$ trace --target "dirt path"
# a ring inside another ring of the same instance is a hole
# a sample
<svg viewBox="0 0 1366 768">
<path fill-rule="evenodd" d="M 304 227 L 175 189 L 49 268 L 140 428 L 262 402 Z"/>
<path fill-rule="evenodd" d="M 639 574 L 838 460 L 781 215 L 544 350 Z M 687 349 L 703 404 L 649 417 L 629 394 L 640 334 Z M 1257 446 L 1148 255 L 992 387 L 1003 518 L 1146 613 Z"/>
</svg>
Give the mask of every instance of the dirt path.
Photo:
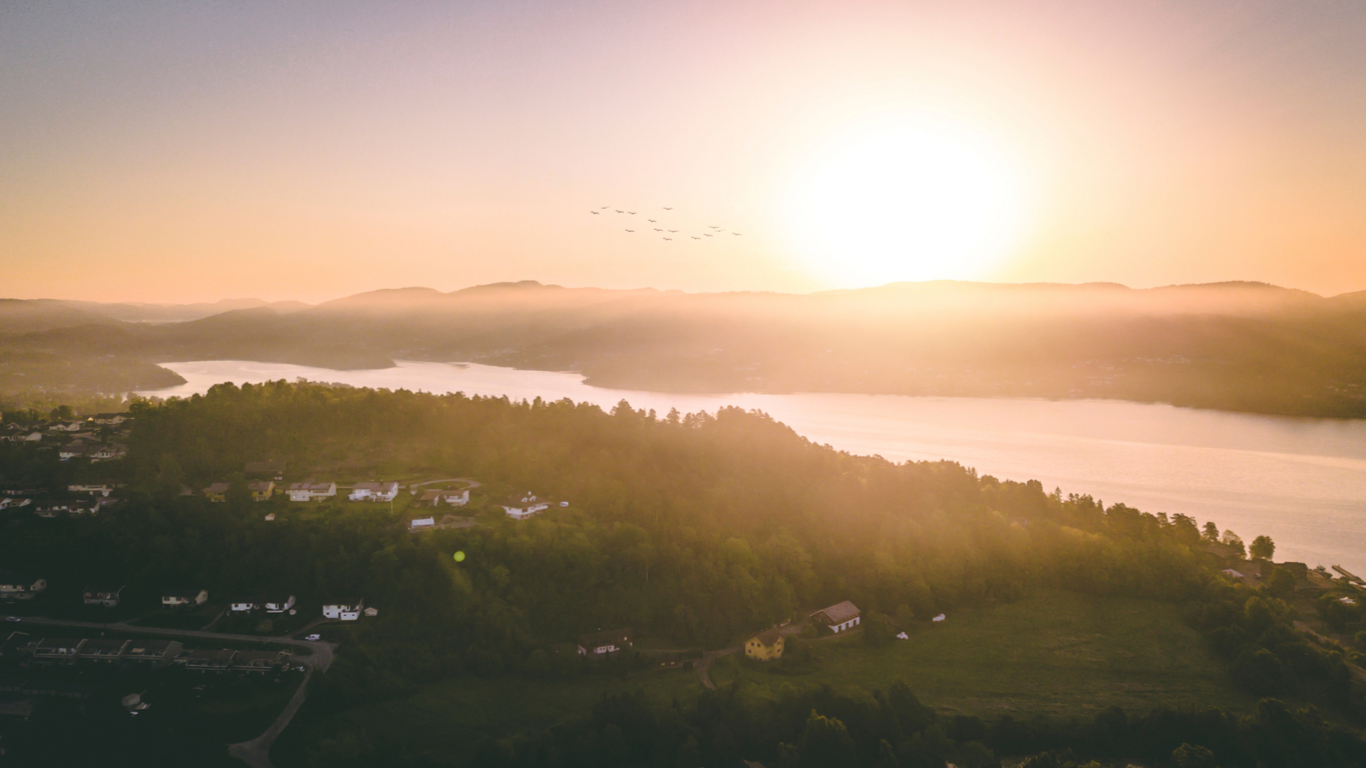
<svg viewBox="0 0 1366 768">
<path fill-rule="evenodd" d="M 702 683 L 707 689 L 715 690 L 715 686 L 710 677 L 710 669 L 716 658 L 733 654 L 742 650 L 743 645 L 737 645 L 723 649 L 705 652 L 701 658 L 693 660 L 694 668 L 699 674 Z M 800 622 L 780 628 L 780 633 L 785 637 L 800 634 L 807 626 L 810 619 L 804 619 Z"/>
</svg>

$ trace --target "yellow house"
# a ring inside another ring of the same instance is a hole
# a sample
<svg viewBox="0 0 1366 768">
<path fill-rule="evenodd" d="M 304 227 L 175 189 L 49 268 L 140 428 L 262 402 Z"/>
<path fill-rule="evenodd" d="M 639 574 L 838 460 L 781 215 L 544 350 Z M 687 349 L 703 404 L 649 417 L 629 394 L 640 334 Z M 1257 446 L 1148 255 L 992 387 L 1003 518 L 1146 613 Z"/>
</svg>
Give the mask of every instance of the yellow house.
<svg viewBox="0 0 1366 768">
<path fill-rule="evenodd" d="M 253 501 L 265 501 L 270 499 L 274 491 L 274 483 L 269 480 L 264 482 L 253 482 L 248 485 Z"/>
<path fill-rule="evenodd" d="M 227 483 L 215 483 L 204 489 L 204 493 L 211 502 L 222 502 L 226 501 L 226 493 L 229 487 Z"/>
<path fill-rule="evenodd" d="M 781 657 L 784 649 L 784 638 L 777 628 L 767 630 L 748 640 L 745 645 L 745 652 L 748 657 L 761 661 L 775 660 Z"/>
</svg>

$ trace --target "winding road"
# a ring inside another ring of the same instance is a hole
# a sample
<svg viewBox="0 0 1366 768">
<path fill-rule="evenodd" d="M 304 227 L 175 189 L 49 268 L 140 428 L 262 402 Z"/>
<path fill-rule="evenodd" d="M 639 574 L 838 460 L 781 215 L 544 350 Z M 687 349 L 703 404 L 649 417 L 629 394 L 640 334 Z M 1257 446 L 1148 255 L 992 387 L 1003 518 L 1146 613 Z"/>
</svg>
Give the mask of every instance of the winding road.
<svg viewBox="0 0 1366 768">
<path fill-rule="evenodd" d="M 335 657 L 336 644 L 323 641 L 305 641 L 286 636 L 272 636 L 266 637 L 199 630 L 183 630 L 135 626 L 124 622 L 105 623 L 52 619 L 37 617 L 27 617 L 22 620 L 26 624 L 69 627 L 172 637 L 303 646 L 311 650 L 311 655 L 297 657 L 293 661 L 306 667 L 305 676 L 292 698 L 268 729 L 260 736 L 250 741 L 229 745 L 229 754 L 253 768 L 273 768 L 269 754 L 274 741 L 289 723 L 305 701 L 309 682 L 315 669 L 326 671 Z"/>
</svg>

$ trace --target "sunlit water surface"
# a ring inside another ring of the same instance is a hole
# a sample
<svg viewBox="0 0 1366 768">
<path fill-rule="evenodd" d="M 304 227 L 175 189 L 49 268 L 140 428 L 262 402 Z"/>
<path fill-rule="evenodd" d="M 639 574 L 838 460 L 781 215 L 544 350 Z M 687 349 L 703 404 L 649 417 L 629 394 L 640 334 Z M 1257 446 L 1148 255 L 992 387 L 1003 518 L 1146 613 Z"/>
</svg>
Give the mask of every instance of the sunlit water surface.
<svg viewBox="0 0 1366 768">
<path fill-rule="evenodd" d="M 291 365 L 237 361 L 212 361 L 165 364 L 188 381 L 185 385 L 141 394 L 168 397 L 206 392 L 212 385 L 302 378 L 368 387 L 532 399 L 588 401 L 608 409 L 624 398 L 635 408 L 692 412 L 730 405 L 762 410 L 813 441 L 858 454 L 877 454 L 892 460 L 952 459 L 986 474 L 1013 480 L 1039 479 L 1049 491 L 1055 487 L 1154 512 L 1182 513 L 1235 530 L 1247 541 L 1260 534 L 1271 535 L 1277 544 L 1276 559 L 1340 565 L 1366 577 L 1366 421 L 1259 416 L 1115 401 L 919 397 L 839 394 L 756 394 L 690 395 L 588 387 L 579 374 L 527 371 L 470 364 L 404 362 L 385 370 L 340 371 Z"/>
</svg>

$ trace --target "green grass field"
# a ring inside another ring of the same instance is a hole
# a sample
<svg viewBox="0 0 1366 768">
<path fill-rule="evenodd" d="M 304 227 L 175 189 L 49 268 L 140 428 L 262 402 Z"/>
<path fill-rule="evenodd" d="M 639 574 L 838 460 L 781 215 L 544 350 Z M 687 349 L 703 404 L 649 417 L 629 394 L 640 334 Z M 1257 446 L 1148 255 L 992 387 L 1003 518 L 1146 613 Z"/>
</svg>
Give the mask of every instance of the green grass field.
<svg viewBox="0 0 1366 768">
<path fill-rule="evenodd" d="M 1233 687 L 1222 664 L 1210 656 L 1198 634 L 1180 621 L 1178 607 L 1149 600 L 1089 597 L 1061 592 L 1042 592 L 1019 601 L 954 612 L 941 624 L 925 624 L 907 640 L 875 648 L 865 645 L 861 633 L 806 642 L 819 659 L 808 674 L 784 675 L 726 657 L 713 666 L 712 678 L 719 686 L 741 678 L 758 699 L 779 695 L 783 687 L 826 684 L 839 688 L 882 689 L 898 679 L 905 680 L 924 703 L 942 711 L 975 714 L 991 720 L 1001 715 L 1086 716 L 1114 704 L 1131 711 L 1145 711 L 1159 704 L 1199 704 L 1246 712 L 1256 701 Z M 539 729 L 587 713 L 604 692 L 643 691 L 660 703 L 693 701 L 703 688 L 691 667 L 675 670 L 633 673 L 627 681 L 609 677 L 585 677 L 570 681 L 545 681 L 514 677 L 495 679 L 456 679 L 427 687 L 413 696 L 355 708 L 321 722 L 305 716 L 285 740 L 293 745 L 308 744 L 347 729 L 367 728 L 437 755 L 466 747 L 477 732 L 500 734 Z"/>
<path fill-rule="evenodd" d="M 718 664 L 711 677 L 718 684 L 740 677 L 765 688 L 805 682 L 870 689 L 883 688 L 897 679 L 905 680 L 924 703 L 942 710 L 974 714 L 990 719 L 1003 714 L 1085 715 L 1112 705 L 1139 712 L 1160 704 L 1199 703 L 1237 711 L 1251 708 L 1256 700 L 1234 688 L 1223 665 L 1209 653 L 1197 632 L 1181 623 L 1177 607 L 1149 600 L 1088 597 L 1064 592 L 1044 592 L 1016 602 L 951 613 L 942 624 L 925 624 L 908 639 L 876 648 L 866 646 L 860 633 L 808 642 L 819 660 L 812 672 L 802 675 L 780 675 L 752 666 Z"/>
</svg>

